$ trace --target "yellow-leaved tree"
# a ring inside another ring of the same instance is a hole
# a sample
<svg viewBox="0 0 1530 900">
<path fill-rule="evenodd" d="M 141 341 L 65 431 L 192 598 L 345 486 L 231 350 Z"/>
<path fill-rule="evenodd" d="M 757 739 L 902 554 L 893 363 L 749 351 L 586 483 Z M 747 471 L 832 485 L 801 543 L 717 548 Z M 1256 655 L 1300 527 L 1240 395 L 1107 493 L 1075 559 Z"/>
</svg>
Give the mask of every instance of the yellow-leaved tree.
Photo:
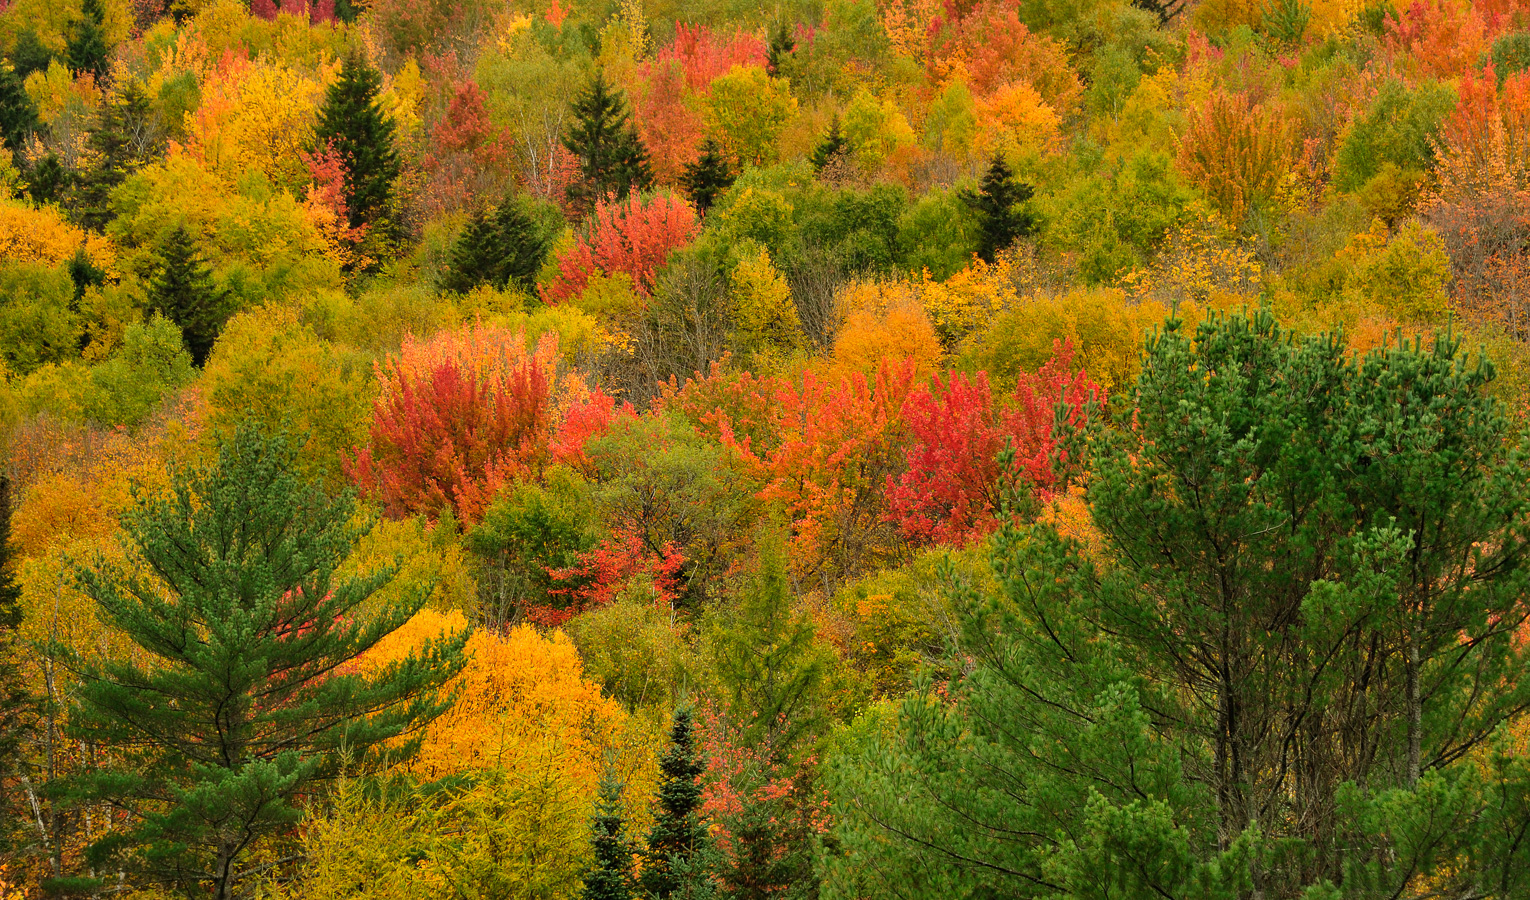
<svg viewBox="0 0 1530 900">
<path fill-rule="evenodd" d="M 466 667 L 451 686 L 455 705 L 424 731 L 419 752 L 394 772 L 418 783 L 451 778 L 440 788 L 387 792 L 380 798 L 359 782 L 343 783 L 328 814 L 313 815 L 303 831 L 308 860 L 304 877 L 284 892 L 290 900 L 534 897 L 560 900 L 577 896 L 589 852 L 588 830 L 599 778 L 608 767 L 627 784 L 628 800 L 647 798 L 657 777 L 654 761 L 658 732 L 631 718 L 584 675 L 577 651 L 562 631 L 544 635 L 524 624 L 503 633 L 480 629 L 468 640 Z M 424 642 L 467 627 L 463 614 L 426 609 L 376 647 L 362 664 L 381 665 L 403 657 Z"/>
</svg>

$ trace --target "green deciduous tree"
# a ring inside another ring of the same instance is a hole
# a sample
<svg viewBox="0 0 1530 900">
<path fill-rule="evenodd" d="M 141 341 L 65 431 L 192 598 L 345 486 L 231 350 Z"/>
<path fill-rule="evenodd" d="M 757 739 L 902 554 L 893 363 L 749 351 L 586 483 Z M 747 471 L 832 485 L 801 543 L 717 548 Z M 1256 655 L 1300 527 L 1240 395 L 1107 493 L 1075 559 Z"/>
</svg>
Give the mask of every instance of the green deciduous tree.
<svg viewBox="0 0 1530 900">
<path fill-rule="evenodd" d="M 596 200 L 614 195 L 618 199 L 625 199 L 632 189 L 645 190 L 652 182 L 647 154 L 630 120 L 626 101 L 620 92 L 611 90 L 602 72 L 597 74 L 587 90 L 574 100 L 573 107 L 574 120 L 563 140 L 564 147 L 579 161 L 579 177 L 568 185 L 567 193 L 570 200 L 582 208 L 593 204 Z"/>
<path fill-rule="evenodd" d="M 395 187 L 402 168 L 394 141 L 395 125 L 377 102 L 382 83 L 381 74 L 355 52 L 345 59 L 338 81 L 329 88 L 315 127 L 315 144 L 321 148 L 328 146 L 338 154 L 345 167 L 344 190 L 348 222 L 351 228 L 368 227 L 372 232 L 390 230 Z M 374 236 L 386 241 L 388 234 Z"/>
<path fill-rule="evenodd" d="M 222 327 L 233 311 L 227 293 L 216 286 L 210 271 L 198 256 L 195 243 L 188 229 L 178 224 L 158 249 L 154 273 L 149 284 L 148 297 L 150 310 L 160 314 L 180 328 L 194 365 L 201 367 L 206 361 Z"/>
<path fill-rule="evenodd" d="M 397 743 L 446 709 L 437 692 L 461 668 L 464 634 L 432 644 L 423 652 L 364 675 L 350 664 L 423 607 L 427 591 L 374 610 L 367 601 L 395 575 L 392 568 L 343 579 L 335 574 L 361 533 L 350 497 L 333 498 L 295 476 L 286 442 L 245 427 L 219 446 L 216 463 L 174 472 L 168 493 L 139 492 L 122 522 L 132 564 L 76 566 L 75 576 L 104 623 L 136 644 L 137 654 L 98 663 L 77 662 L 80 684 L 70 720 L 75 738 L 114 748 L 112 762 L 71 782 L 72 796 L 111 804 L 121 811 L 124 825 L 93 844 L 89 856 L 98 871 L 124 869 L 195 896 L 230 897 L 243 894 L 250 878 L 269 866 L 250 862 L 251 852 L 287 835 L 302 815 L 298 805 L 349 759 L 359 764 L 388 744 L 407 755 L 414 742 Z"/>
<path fill-rule="evenodd" d="M 978 253 L 981 258 L 991 263 L 998 252 L 1007 248 L 1017 239 L 1030 233 L 1033 227 L 1033 218 L 1022 204 L 1031 199 L 1034 190 L 1029 186 L 1016 181 L 1011 170 L 1001 155 L 995 154 L 977 192 L 966 192 L 961 196 L 977 213 L 981 222 L 981 227 Z"/>
<path fill-rule="evenodd" d="M 1175 320 L 1148 342 L 1130 430 L 1090 425 L 1087 501 L 1102 549 L 1092 552 L 1048 526 L 1004 528 L 994 554 L 1001 591 L 975 601 L 959 658 L 966 670 L 943 696 L 927 684 L 887 720 L 868 720 L 844 744 L 852 748 L 832 766 L 848 866 L 831 865 L 841 887 L 887 878 L 905 896 L 1400 897 L 1423 879 L 1443 896 L 1508 895 L 1525 889 L 1530 766 L 1510 755 L 1502 728 L 1530 705 L 1522 641 L 1530 494 L 1522 479 L 1525 454 L 1501 405 L 1484 393 L 1492 368 L 1466 358 L 1449 334 L 1352 358 L 1332 337 L 1292 338 L 1262 312 L 1208 320 L 1193 332 Z"/>
</svg>

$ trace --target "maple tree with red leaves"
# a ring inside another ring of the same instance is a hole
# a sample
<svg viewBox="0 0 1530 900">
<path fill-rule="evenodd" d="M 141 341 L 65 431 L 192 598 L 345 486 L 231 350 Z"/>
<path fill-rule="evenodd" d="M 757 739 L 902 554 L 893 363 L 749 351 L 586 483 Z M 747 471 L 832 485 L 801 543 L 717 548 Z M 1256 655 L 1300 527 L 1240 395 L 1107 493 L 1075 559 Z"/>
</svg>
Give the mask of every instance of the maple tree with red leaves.
<svg viewBox="0 0 1530 900">
<path fill-rule="evenodd" d="M 463 526 L 476 522 L 499 489 L 510 479 L 539 471 L 545 463 L 555 425 L 552 393 L 555 380 L 556 337 L 546 336 L 528 353 L 524 334 L 490 327 L 474 327 L 444 334 L 423 344 L 408 338 L 399 357 L 377 366 L 380 395 L 375 403 L 369 445 L 360 450 L 347 469 L 360 489 L 377 497 L 391 516 L 424 514 L 433 519 L 449 510 Z"/>
<path fill-rule="evenodd" d="M 428 197 L 439 211 L 458 210 L 471 204 L 474 198 L 497 191 L 509 175 L 513 142 L 508 129 L 495 127 L 491 121 L 482 91 L 474 81 L 467 81 L 458 85 L 445 114 L 431 132 L 431 151 L 423 161 L 429 180 Z"/>
<path fill-rule="evenodd" d="M 564 413 L 550 444 L 550 453 L 552 462 L 565 465 L 588 476 L 594 474 L 596 467 L 585 450 L 591 440 L 609 433 L 614 422 L 619 418 L 636 416 L 638 411 L 629 403 L 617 404 L 616 399 L 598 387 L 586 396 L 570 404 Z"/>
<path fill-rule="evenodd" d="M 1053 465 L 1055 404 L 1065 404 L 1070 421 L 1081 423 L 1090 403 L 1103 395 L 1083 370 L 1073 369 L 1074 350 L 1069 342 L 1056 342 L 1052 358 L 1036 373 L 1022 376 L 1009 403 L 994 395 L 984 371 L 971 378 L 954 370 L 944 381 L 936 377 L 930 386 L 914 389 L 905 406 L 905 419 L 912 440 L 907 452 L 907 470 L 887 483 L 891 517 L 910 541 L 919 544 L 966 544 L 986 536 L 998 525 L 995 516 L 1011 483 L 1023 484 L 1032 496 L 1044 497 L 1056 487 L 1059 479 Z M 1007 471 L 999 456 L 1008 447 L 1014 454 Z"/>
<path fill-rule="evenodd" d="M 530 606 L 525 613 L 527 620 L 544 627 L 555 627 L 563 624 L 582 612 L 608 605 L 636 578 L 646 578 L 652 586 L 654 605 L 666 613 L 670 612 L 681 592 L 680 575 L 685 559 L 679 548 L 672 543 L 665 545 L 657 555 L 646 548 L 642 535 L 636 529 L 624 529 L 588 551 L 573 566 L 550 568 L 546 571 L 552 584 L 547 593 L 558 603 Z"/>
<path fill-rule="evenodd" d="M 622 273 L 631 277 L 635 289 L 645 296 L 651 293 L 657 273 L 664 265 L 670 253 L 690 242 L 700 229 L 695 212 L 689 204 L 669 194 L 662 194 L 646 199 L 634 195 L 620 202 L 598 201 L 589 223 L 572 248 L 557 259 L 558 277 L 543 289 L 544 299 L 550 303 L 566 302 L 582 292 L 593 275 Z"/>
<path fill-rule="evenodd" d="M 744 732 L 708 706 L 701 713 L 703 757 L 707 765 L 700 816 L 709 822 L 711 839 L 723 858 L 717 875 L 732 896 L 768 896 L 783 891 L 811 865 L 813 841 L 830 830 L 829 795 L 815 780 L 817 758 L 809 754 L 789 765 L 770 735 L 784 733 L 784 729 L 771 730 L 763 741 L 746 740 Z"/>
</svg>

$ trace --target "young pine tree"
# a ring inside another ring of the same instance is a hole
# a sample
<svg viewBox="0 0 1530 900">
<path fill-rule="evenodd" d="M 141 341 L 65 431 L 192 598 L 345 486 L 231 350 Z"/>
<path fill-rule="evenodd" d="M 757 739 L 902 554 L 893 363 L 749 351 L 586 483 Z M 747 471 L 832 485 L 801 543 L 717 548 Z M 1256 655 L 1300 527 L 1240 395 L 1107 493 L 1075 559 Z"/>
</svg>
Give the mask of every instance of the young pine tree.
<svg viewBox="0 0 1530 900">
<path fill-rule="evenodd" d="M 496 267 L 500 257 L 498 232 L 493 218 L 487 210 L 482 210 L 474 214 L 452 247 L 450 267 L 442 284 L 444 289 L 458 293 L 467 293 L 482 284 L 491 282 L 491 274 Z"/>
<path fill-rule="evenodd" d="M 106 79 L 110 70 L 108 59 L 109 49 L 106 42 L 105 29 L 105 12 L 102 0 L 83 0 L 80 19 L 74 23 L 66 42 L 65 55 L 70 70 L 76 73 L 88 72 L 95 76 L 98 83 Z"/>
<path fill-rule="evenodd" d="M 530 292 L 535 286 L 536 276 L 546 258 L 549 242 L 546 234 L 521 200 L 509 195 L 495 211 L 476 214 L 453 246 L 450 270 L 443 286 L 448 290 L 465 293 L 482 284 L 487 284 L 499 290 L 512 286 Z"/>
<path fill-rule="evenodd" d="M 658 900 L 688 896 L 688 882 L 694 881 L 693 860 L 705 845 L 706 832 L 698 817 L 701 798 L 699 779 L 705 769 L 698 752 L 693 717 L 690 708 L 680 708 L 675 713 L 670 736 L 670 746 L 661 761 L 661 781 L 658 792 L 654 824 L 648 838 L 639 884 L 648 897 Z"/>
<path fill-rule="evenodd" d="M 381 75 L 354 52 L 343 63 L 339 79 L 329 88 L 315 127 L 315 142 L 318 147 L 332 146 L 345 165 L 344 186 L 348 223 L 353 229 L 369 226 L 374 230 L 388 231 L 395 184 L 402 170 L 394 140 L 395 126 L 377 102 L 382 83 Z"/>
<path fill-rule="evenodd" d="M 46 72 L 49 65 L 56 55 L 39 37 L 34 27 L 26 27 L 17 32 L 10 55 L 10 60 L 14 67 L 17 77 L 23 81 L 33 72 Z"/>
<path fill-rule="evenodd" d="M 75 216 L 83 227 L 102 230 L 112 217 L 109 202 L 111 194 L 128 176 L 153 160 L 161 151 L 163 143 L 159 115 L 141 84 L 130 81 L 123 85 L 119 93 L 102 107 L 87 140 L 88 166 L 77 178 L 77 185 L 72 201 Z"/>
<path fill-rule="evenodd" d="M 579 178 L 570 184 L 567 190 L 569 200 L 583 207 L 591 206 L 596 200 L 613 195 L 618 199 L 625 199 L 632 189 L 645 190 L 652 182 L 647 153 L 629 119 L 629 112 L 622 94 L 611 90 L 602 73 L 598 73 L 591 85 L 573 104 L 574 122 L 564 140 L 564 145 L 579 161 Z"/>
<path fill-rule="evenodd" d="M 1017 181 L 1001 154 L 995 154 L 977 192 L 964 191 L 961 196 L 964 201 L 979 214 L 981 222 L 979 256 L 987 262 L 992 263 L 997 253 L 1009 247 L 1017 239 L 1030 233 L 1034 226 L 1033 217 L 1022 205 L 1033 196 L 1033 188 Z"/>
<path fill-rule="evenodd" d="M 705 216 L 716 200 L 732 186 L 736 178 L 717 142 L 709 137 L 703 144 L 701 154 L 696 161 L 685 168 L 681 180 L 689 198 L 701 216 Z"/>
<path fill-rule="evenodd" d="M 621 807 L 622 784 L 608 773 L 601 780 L 599 798 L 592 824 L 592 841 L 594 856 L 594 864 L 584 877 L 581 895 L 582 900 L 630 900 L 633 894 L 633 866 L 634 850 L 627 836 L 625 819 Z"/>
<path fill-rule="evenodd" d="M 247 879 L 265 868 L 249 856 L 292 834 L 303 798 L 312 796 L 348 762 L 363 764 L 387 742 L 414 733 L 447 708 L 438 691 L 461 669 L 464 634 L 431 644 L 421 653 L 371 673 L 355 669 L 356 659 L 410 619 L 426 601 L 425 589 L 382 604 L 370 599 L 396 575 L 396 566 L 344 579 L 336 574 L 365 527 L 357 524 L 351 497 L 329 498 L 317 484 L 300 481 L 286 440 L 245 427 L 220 445 L 215 463 L 174 472 L 167 492 L 139 492 L 122 522 L 130 563 L 121 566 L 101 561 L 73 570 L 78 585 L 94 602 L 102 623 L 136 645 L 135 652 L 100 661 L 74 660 L 80 681 L 68 721 L 74 738 L 113 748 L 111 761 L 70 781 L 70 796 L 110 804 L 122 813 L 121 824 L 86 853 L 96 871 L 130 871 L 149 882 L 220 900 L 247 893 Z M 392 749 L 408 754 L 417 740 Z"/>
<path fill-rule="evenodd" d="M 208 357 L 220 331 L 232 311 L 228 295 L 215 285 L 211 273 L 199 258 L 193 238 L 185 226 L 177 226 L 158 250 L 155 271 L 148 290 L 149 309 L 162 315 L 181 329 L 184 342 L 196 366 L 201 367 Z"/>
<path fill-rule="evenodd" d="M 0 139 L 11 152 L 14 162 L 19 166 L 23 164 L 22 151 L 28 138 L 37 127 L 38 119 L 36 107 L 25 91 L 22 80 L 13 69 L 0 65 Z"/>
<path fill-rule="evenodd" d="M 795 40 L 785 19 L 779 19 L 771 31 L 766 56 L 766 70 L 772 77 L 779 76 L 781 63 L 791 56 L 795 49 Z"/>
<path fill-rule="evenodd" d="M 838 156 L 846 151 L 848 144 L 841 131 L 839 119 L 837 115 L 832 121 L 830 130 L 823 140 L 816 146 L 809 159 L 814 168 L 815 172 L 820 172 Z"/>
</svg>

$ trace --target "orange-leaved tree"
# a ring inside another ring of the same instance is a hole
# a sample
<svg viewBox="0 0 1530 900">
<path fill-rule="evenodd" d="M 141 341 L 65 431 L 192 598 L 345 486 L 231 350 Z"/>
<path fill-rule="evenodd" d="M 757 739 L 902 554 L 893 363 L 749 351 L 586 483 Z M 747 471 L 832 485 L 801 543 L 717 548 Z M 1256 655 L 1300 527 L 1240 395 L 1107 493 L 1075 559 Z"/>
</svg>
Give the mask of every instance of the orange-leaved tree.
<svg viewBox="0 0 1530 900">
<path fill-rule="evenodd" d="M 670 401 L 699 415 L 700 424 L 736 454 L 746 472 L 764 484 L 758 497 L 781 505 L 791 523 L 793 571 L 797 577 L 818 579 L 827 591 L 839 579 L 886 560 L 896 551 L 897 537 L 886 519 L 885 481 L 903 469 L 903 405 L 915 381 L 915 361 L 884 359 L 872 377 L 856 372 L 829 379 L 808 371 L 799 383 L 783 378 L 731 378 L 717 374 Z M 694 401 L 712 394 L 721 405 L 703 412 Z M 735 424 L 734 414 L 745 417 Z"/>
</svg>

